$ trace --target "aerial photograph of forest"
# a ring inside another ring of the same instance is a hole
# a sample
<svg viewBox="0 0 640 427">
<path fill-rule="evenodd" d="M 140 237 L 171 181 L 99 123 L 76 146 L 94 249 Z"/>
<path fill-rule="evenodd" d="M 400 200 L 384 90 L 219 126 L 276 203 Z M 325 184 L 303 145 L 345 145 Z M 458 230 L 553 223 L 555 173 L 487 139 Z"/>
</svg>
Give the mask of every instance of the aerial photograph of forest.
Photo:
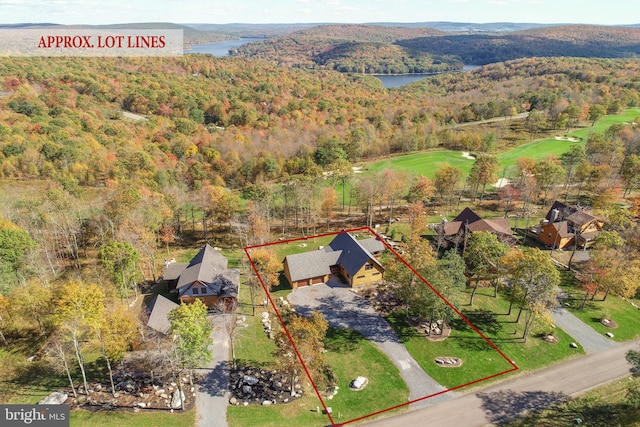
<svg viewBox="0 0 640 427">
<path fill-rule="evenodd" d="M 156 0 L 97 2 L 89 0 L 0 0 L 0 426 L 325 427 L 330 426 L 640 426 L 640 6 L 629 2 L 489 0 L 294 0 L 211 2 Z M 122 45 L 117 54 L 86 50 L 92 40 Z M 40 41 L 20 52 L 11 44 L 32 34 Z M 159 54 L 179 33 L 180 54 Z"/>
</svg>

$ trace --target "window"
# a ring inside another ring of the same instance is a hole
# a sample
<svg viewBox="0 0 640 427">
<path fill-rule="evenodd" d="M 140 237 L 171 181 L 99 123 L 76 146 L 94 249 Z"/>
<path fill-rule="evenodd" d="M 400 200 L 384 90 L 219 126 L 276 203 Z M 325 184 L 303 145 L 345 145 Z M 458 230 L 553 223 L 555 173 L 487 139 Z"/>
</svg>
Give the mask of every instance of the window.
<svg viewBox="0 0 640 427">
<path fill-rule="evenodd" d="M 195 287 L 192 288 L 192 293 L 193 295 L 197 295 L 199 292 L 199 288 Z"/>
<path fill-rule="evenodd" d="M 201 294 L 207 294 L 207 288 L 205 287 L 204 286 L 201 290 Z"/>
<path fill-rule="evenodd" d="M 552 233 L 550 231 L 548 234 L 549 239 L 550 238 L 552 237 Z"/>
<path fill-rule="evenodd" d="M 365 275 L 360 275 L 362 276 L 357 276 L 357 279 L 360 279 L 365 278 Z"/>
<path fill-rule="evenodd" d="M 375 275 L 379 275 L 382 273 L 378 272 L 373 273 L 374 277 Z"/>
<path fill-rule="evenodd" d="M 373 265 L 371 264 L 366 264 L 365 266 L 365 270 L 369 270 L 373 269 Z"/>
</svg>

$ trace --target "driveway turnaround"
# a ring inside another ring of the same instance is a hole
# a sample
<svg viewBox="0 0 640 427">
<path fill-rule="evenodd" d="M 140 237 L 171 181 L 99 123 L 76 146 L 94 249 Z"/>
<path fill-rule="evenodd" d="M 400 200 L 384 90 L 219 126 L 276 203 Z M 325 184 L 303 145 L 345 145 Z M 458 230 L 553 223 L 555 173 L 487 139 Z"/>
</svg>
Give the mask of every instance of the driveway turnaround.
<svg viewBox="0 0 640 427">
<path fill-rule="evenodd" d="M 613 341 L 608 339 L 583 322 L 581 320 L 564 308 L 558 307 L 552 312 L 552 316 L 556 325 L 562 329 L 572 337 L 582 346 L 586 353 L 593 353 L 607 349 L 617 344 Z"/>
<path fill-rule="evenodd" d="M 356 331 L 375 344 L 398 368 L 402 377 L 410 390 L 410 402 L 445 390 L 447 389 L 428 376 L 406 349 L 391 326 L 379 315 L 366 299 L 357 295 L 349 289 L 338 285 L 317 284 L 313 286 L 298 288 L 286 297 L 301 315 L 309 315 L 314 311 L 320 311 L 332 327 L 351 329 Z M 455 393 L 449 392 L 413 403 L 412 408 L 426 406 L 441 402 L 455 397 Z"/>
<path fill-rule="evenodd" d="M 227 427 L 226 415 L 228 402 L 230 395 L 228 391 L 229 377 L 229 337 L 226 328 L 226 322 L 233 320 L 231 315 L 220 314 L 210 317 L 214 326 L 212 334 L 213 342 L 213 359 L 207 368 L 198 369 L 198 373 L 201 378 L 196 397 L 197 421 L 199 427 Z"/>
<path fill-rule="evenodd" d="M 622 344 L 538 371 L 508 379 L 498 384 L 493 385 L 480 391 L 469 392 L 459 397 L 440 404 L 369 423 L 367 426 L 402 427 L 427 425 L 437 427 L 459 426 L 472 427 L 488 426 L 522 416 L 528 412 L 542 409 L 550 405 L 585 392 L 591 389 L 629 375 L 631 366 L 625 361 L 625 355 L 628 350 L 640 350 L 640 340 Z"/>
</svg>

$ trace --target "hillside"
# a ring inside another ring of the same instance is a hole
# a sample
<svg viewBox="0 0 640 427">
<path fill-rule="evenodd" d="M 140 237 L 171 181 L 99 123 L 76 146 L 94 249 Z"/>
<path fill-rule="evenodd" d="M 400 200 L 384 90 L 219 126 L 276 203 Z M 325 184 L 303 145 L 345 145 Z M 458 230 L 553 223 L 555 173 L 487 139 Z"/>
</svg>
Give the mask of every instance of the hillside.
<svg viewBox="0 0 640 427">
<path fill-rule="evenodd" d="M 315 174 L 338 160 L 359 161 L 363 159 L 430 148 L 500 149 L 511 142 L 502 136 L 450 131 L 450 125 L 531 111 L 538 121 L 526 123 L 532 136 L 541 129 L 564 129 L 586 120 L 590 106 L 597 104 L 610 114 L 640 103 L 639 61 L 571 58 L 523 59 L 485 67 L 469 73 L 442 74 L 399 90 L 385 90 L 377 78 L 326 71 L 309 71 L 239 58 L 215 58 L 198 54 L 175 58 L 88 58 L 79 61 L 75 58 L 0 58 L 0 73 L 4 87 L 0 88 L 0 178 L 53 179 L 70 188 L 78 186 L 104 186 L 114 181 L 138 180 L 157 188 L 178 184 L 195 188 L 203 179 L 233 188 L 290 175 Z"/>
<path fill-rule="evenodd" d="M 464 63 L 481 65 L 526 57 L 542 57 L 567 56 L 597 58 L 612 58 L 637 57 L 640 53 L 640 29 L 637 28 L 581 25 L 567 25 L 540 28 L 501 34 L 480 34 L 446 35 L 442 37 L 427 37 L 398 41 L 398 45 L 429 54 L 448 55 L 457 55 Z"/>
<path fill-rule="evenodd" d="M 543 57 L 566 56 L 597 58 L 616 58 L 635 57 L 640 55 L 640 29 L 631 27 L 596 26 L 586 25 L 563 25 L 534 28 L 519 31 L 483 32 L 461 24 L 457 26 L 440 26 L 440 28 L 468 29 L 463 33 L 453 34 L 415 24 L 416 26 L 395 27 L 382 25 L 333 25 L 316 27 L 244 46 L 239 49 L 238 54 L 246 57 L 271 61 L 280 64 L 310 68 L 322 67 L 345 72 L 384 73 L 426 73 L 460 69 L 461 63 L 481 65 L 526 57 Z M 505 24 L 504 29 L 519 27 Z M 495 24 L 491 28 L 500 28 Z"/>
<path fill-rule="evenodd" d="M 317 27 L 270 39 L 241 46 L 236 55 L 256 59 L 265 60 L 284 65 L 308 68 L 323 68 L 346 72 L 361 72 L 372 74 L 428 73 L 461 69 L 462 64 L 454 58 L 431 54 L 400 46 L 397 41 L 444 35 L 445 33 L 429 28 L 390 27 L 371 25 L 329 25 Z"/>
</svg>

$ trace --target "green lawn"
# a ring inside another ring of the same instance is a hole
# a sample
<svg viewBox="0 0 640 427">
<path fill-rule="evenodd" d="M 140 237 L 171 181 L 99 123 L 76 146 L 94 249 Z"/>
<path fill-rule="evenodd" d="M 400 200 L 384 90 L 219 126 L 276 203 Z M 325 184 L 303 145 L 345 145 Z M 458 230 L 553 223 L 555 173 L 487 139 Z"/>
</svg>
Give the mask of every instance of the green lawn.
<svg viewBox="0 0 640 427">
<path fill-rule="evenodd" d="M 70 414 L 70 425 L 74 427 L 128 427 L 132 426 L 141 427 L 188 427 L 196 425 L 196 411 L 193 409 L 185 413 L 155 412 L 149 412 L 133 413 L 118 411 L 90 412 L 83 410 L 72 411 Z"/>
<path fill-rule="evenodd" d="M 343 422 L 368 415 L 375 412 L 402 404 L 407 402 L 409 398 L 409 390 L 402 378 L 398 369 L 387 356 L 383 353 L 372 343 L 355 331 L 342 329 L 330 329 L 327 334 L 326 347 L 329 351 L 326 355 L 328 363 L 332 368 L 338 379 L 339 393 L 331 400 L 325 400 L 325 404 L 332 407 L 335 422 Z M 368 385 L 362 391 L 351 391 L 348 386 L 358 376 L 363 376 L 369 379 Z"/>
<path fill-rule="evenodd" d="M 460 169 L 465 177 L 469 174 L 473 161 L 462 157 L 462 151 L 432 151 L 398 156 L 370 163 L 364 166 L 365 175 L 389 169 L 406 172 L 413 175 L 424 175 L 433 179 L 436 170 L 445 162 Z M 546 138 L 521 145 L 512 150 L 498 154 L 500 161 L 500 171 L 506 171 L 506 176 L 515 167 L 517 159 L 523 157 L 529 157 L 535 159 L 540 159 L 552 154 L 558 156 L 565 152 L 574 142 Z M 617 115 L 606 116 L 600 120 L 592 127 L 576 129 L 569 132 L 557 131 L 558 136 L 568 136 L 580 139 L 581 143 L 585 142 L 590 132 L 603 132 L 611 125 L 617 123 L 632 122 L 640 113 L 640 109 L 629 109 Z"/>
<path fill-rule="evenodd" d="M 573 287 L 574 300 L 570 302 L 571 307 L 567 307 L 571 312 L 597 331 L 603 334 L 610 332 L 614 334 L 614 341 L 628 341 L 640 337 L 640 310 L 630 304 L 632 301 L 638 306 L 640 306 L 640 300 L 626 300 L 610 294 L 603 302 L 604 293 L 599 293 L 593 301 L 588 300 L 584 309 L 580 309 L 584 293 Z M 603 318 L 613 319 L 618 325 L 617 329 L 606 327 L 599 322 Z"/>
<path fill-rule="evenodd" d="M 327 361 L 338 378 L 339 392 L 334 398 L 325 400 L 325 404 L 331 407 L 335 422 L 346 421 L 373 413 L 408 401 L 409 391 L 394 364 L 371 343 L 355 332 L 348 330 L 329 329 L 326 341 Z M 326 416 L 316 412 L 316 407 L 323 408 L 308 381 L 304 397 L 289 404 L 273 406 L 253 406 L 243 407 L 229 406 L 228 411 L 228 419 L 230 427 L 271 426 L 324 426 L 330 423 Z M 271 355 L 269 348 L 274 348 L 274 344 L 267 339 L 257 318 L 246 319 L 252 324 L 241 332 L 236 351 L 239 359 L 247 363 L 253 363 L 269 366 Z M 369 384 L 364 390 L 357 392 L 349 390 L 348 385 L 358 375 L 366 376 L 370 380 Z"/>
<path fill-rule="evenodd" d="M 542 411 L 533 411 L 524 418 L 497 424 L 502 427 L 563 427 L 576 424 L 576 418 L 583 420 L 585 426 L 594 427 L 604 427 L 617 426 L 636 427 L 640 426 L 640 409 L 634 408 L 626 403 L 627 388 L 633 385 L 640 388 L 640 378 L 633 378 L 627 377 L 595 389 L 581 396 L 564 403 L 558 404 Z M 498 416 L 503 415 L 498 412 Z"/>
<path fill-rule="evenodd" d="M 458 386 L 512 369 L 511 365 L 470 327 L 460 318 L 451 322 L 453 329 L 450 337 L 440 342 L 432 342 L 415 333 L 415 329 L 406 325 L 403 312 L 395 312 L 387 319 L 398 333 L 408 350 L 428 374 L 445 386 L 450 388 Z M 565 358 L 585 353 L 580 349 L 571 349 L 568 344 L 574 340 L 560 329 L 551 330 L 560 339 L 559 344 L 551 344 L 544 342 L 539 335 L 551 332 L 547 326 L 535 325 L 525 344 L 522 339 L 524 322 L 524 313 L 517 325 L 515 321 L 518 311 L 515 307 L 508 316 L 508 303 L 504 297 L 493 298 L 493 289 L 480 289 L 476 294 L 474 306 L 461 306 L 462 313 L 511 360 L 522 370 L 531 370 L 555 363 Z M 433 360 L 438 356 L 457 357 L 463 359 L 463 365 L 458 368 L 443 368 L 436 365 Z"/>
</svg>

